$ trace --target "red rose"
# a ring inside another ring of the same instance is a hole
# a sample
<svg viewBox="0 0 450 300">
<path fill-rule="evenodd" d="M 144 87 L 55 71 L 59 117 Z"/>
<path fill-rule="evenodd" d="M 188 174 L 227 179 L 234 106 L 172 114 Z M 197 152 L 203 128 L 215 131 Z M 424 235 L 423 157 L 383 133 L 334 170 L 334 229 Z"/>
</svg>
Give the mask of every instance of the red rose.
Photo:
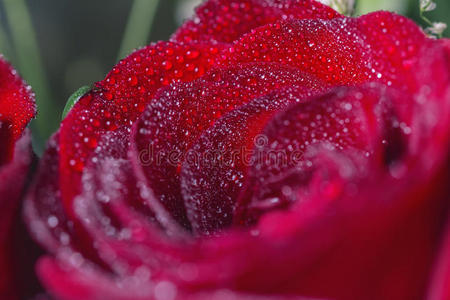
<svg viewBox="0 0 450 300">
<path fill-rule="evenodd" d="M 58 299 L 281 299 L 305 297 L 335 299 L 444 299 L 448 296 L 449 262 L 447 233 L 449 189 L 450 93 L 450 51 L 445 42 L 427 38 L 411 20 L 382 11 L 350 19 L 312 0 L 251 0 L 239 1 L 209 0 L 200 7 L 193 19 L 185 23 L 168 42 L 159 42 L 139 50 L 122 60 L 106 77 L 78 101 L 50 141 L 25 205 L 26 218 L 33 236 L 50 253 L 37 263 L 37 273 L 47 290 Z"/>
<path fill-rule="evenodd" d="M 34 96 L 29 88 L 17 74 L 15 70 L 0 56 L 0 291 L 1 299 L 13 299 L 16 295 L 17 290 L 15 285 L 14 276 L 15 265 L 12 261 L 13 257 L 12 253 L 13 231 L 19 212 L 20 199 L 22 195 L 31 160 L 30 137 L 28 132 L 23 133 L 26 126 L 31 119 L 35 114 Z"/>
</svg>

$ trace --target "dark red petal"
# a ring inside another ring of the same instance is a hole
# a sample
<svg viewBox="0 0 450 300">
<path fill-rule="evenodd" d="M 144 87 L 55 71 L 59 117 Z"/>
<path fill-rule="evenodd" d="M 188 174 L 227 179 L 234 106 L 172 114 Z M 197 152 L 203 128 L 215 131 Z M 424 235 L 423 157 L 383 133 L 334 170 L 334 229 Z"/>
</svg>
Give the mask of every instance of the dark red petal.
<svg viewBox="0 0 450 300">
<path fill-rule="evenodd" d="M 86 234 L 86 231 L 80 227 L 77 221 L 69 218 L 63 206 L 59 184 L 60 177 L 59 168 L 58 143 L 59 133 L 55 133 L 49 140 L 46 151 L 41 159 L 38 170 L 33 182 L 28 191 L 24 208 L 24 217 L 29 230 L 34 239 L 50 253 L 55 255 L 59 255 L 68 251 L 77 251 L 94 262 L 106 268 L 92 244 L 92 237 Z"/>
<path fill-rule="evenodd" d="M 295 104 L 284 112 L 277 115 L 268 125 L 261 134 L 265 139 L 261 146 L 256 147 L 253 156 L 255 163 L 250 167 L 247 189 L 241 196 L 237 211 L 237 222 L 251 221 L 265 211 L 289 205 L 290 201 L 286 185 L 289 180 L 293 180 L 291 188 L 297 188 L 308 183 L 310 172 L 314 170 L 314 162 L 308 155 L 312 148 L 322 145 L 332 149 L 341 150 L 352 149 L 353 152 L 361 152 L 368 157 L 372 155 L 380 155 L 375 151 L 381 148 L 382 135 L 395 120 L 389 100 L 389 94 L 384 87 L 372 86 L 356 88 L 339 88 L 330 93 L 304 103 Z M 398 153 L 393 153 L 388 156 L 393 159 L 397 157 Z"/>
<path fill-rule="evenodd" d="M 74 201 L 74 210 L 77 217 L 89 235 L 93 237 L 96 250 L 101 258 L 114 272 L 123 276 L 129 275 L 134 272 L 140 267 L 150 268 L 152 271 L 163 262 L 159 257 L 165 250 L 165 243 L 168 238 L 165 232 L 161 230 L 161 224 L 165 227 L 170 229 L 170 241 L 178 239 L 183 236 L 180 228 L 170 224 L 160 215 L 155 216 L 146 204 L 152 200 L 149 194 L 144 201 L 141 197 L 139 186 L 133 175 L 131 165 L 127 160 L 109 158 L 96 161 L 88 165 L 84 171 L 82 179 L 83 185 L 81 194 Z M 150 206 L 155 207 L 152 203 Z"/>
<path fill-rule="evenodd" d="M 26 132 L 23 137 L 19 139 L 15 146 L 14 157 L 12 161 L 0 167 L 0 294 L 3 299 L 17 299 L 19 283 L 14 281 L 16 274 L 13 272 L 19 268 L 13 258 L 14 254 L 13 243 L 13 226 L 16 222 L 19 214 L 20 201 L 26 181 L 28 175 L 29 167 L 31 163 L 31 140 L 29 132 Z"/>
<path fill-rule="evenodd" d="M 31 142 L 30 134 L 27 132 L 23 135 L 26 126 L 35 115 L 36 111 L 33 94 L 30 87 L 20 78 L 15 70 L 0 56 L 0 295 L 6 299 L 16 299 L 20 293 L 19 289 L 20 283 L 15 281 L 19 267 L 13 258 L 15 253 L 13 247 L 13 232 L 14 224 L 17 224 L 20 202 L 31 162 L 32 155 L 30 146 Z"/>
<path fill-rule="evenodd" d="M 416 81 L 416 75 L 413 70 L 419 61 L 432 46 L 434 41 L 425 37 L 421 28 L 411 20 L 402 16 L 387 12 L 376 12 L 358 18 L 357 27 L 359 34 L 364 40 L 365 45 L 370 47 L 370 52 L 372 67 L 375 72 L 372 76 L 378 79 L 389 86 L 393 85 L 400 88 L 405 88 L 412 92 L 418 92 L 421 87 L 421 83 Z"/>
<path fill-rule="evenodd" d="M 370 184 L 358 185 L 360 190 L 368 189 L 352 198 L 352 184 L 347 185 L 347 189 L 342 195 L 346 203 L 337 211 L 324 211 L 319 215 L 336 215 L 337 219 L 319 229 L 312 229 L 310 233 L 317 238 L 311 236 L 302 244 L 313 244 L 318 239 L 338 239 L 330 244 L 323 244 L 312 254 L 294 257 L 304 261 L 297 267 L 305 271 L 297 275 L 293 281 L 285 286 L 286 290 L 292 289 L 304 294 L 342 299 L 347 298 L 405 299 L 422 298 L 437 238 L 436 232 L 440 222 L 437 212 L 441 209 L 443 203 L 437 204 L 430 196 L 430 190 L 420 185 L 424 181 L 420 180 L 404 185 L 395 180 L 384 182 L 370 187 Z M 280 216 L 263 225 L 266 228 L 271 230 L 275 236 L 279 231 L 273 228 L 282 221 L 294 227 L 298 226 Z M 387 186 L 396 188 L 384 193 L 382 198 L 379 194 L 380 189 L 386 190 Z M 310 201 L 320 201 L 325 195 L 320 193 Z M 325 222 L 321 217 L 316 222 Z M 282 233 L 287 229 L 280 228 Z M 330 234 L 336 236 L 331 238 Z"/>
<path fill-rule="evenodd" d="M 0 150 L 0 167 L 4 164 L 10 161 L 12 157 L 12 150 L 14 145 L 14 141 L 12 133 L 10 128 L 11 128 L 10 124 L 0 121 L 0 141 L 1 145 Z"/>
<path fill-rule="evenodd" d="M 141 213 L 152 219 L 156 218 L 157 222 L 169 233 L 173 235 L 181 234 L 182 229 L 167 212 L 161 204 L 155 197 L 152 190 L 148 189 L 145 184 L 137 180 L 135 176 L 127 158 L 126 153 L 128 146 L 129 133 L 119 130 L 104 134 L 99 142 L 96 150 L 87 166 L 89 166 L 83 175 L 89 178 L 81 181 L 91 183 L 86 186 L 82 186 L 82 189 L 85 193 L 95 183 L 98 191 L 112 197 L 112 192 L 106 181 L 108 178 L 103 176 L 103 173 L 107 171 L 108 167 L 103 166 L 106 164 L 116 164 L 116 170 L 109 176 L 116 178 L 117 184 L 122 187 L 113 198 L 119 198 L 124 206 L 126 201 L 129 205 L 139 209 Z M 96 192 L 94 195 L 90 195 L 80 196 L 80 198 L 89 198 L 93 200 L 99 197 Z M 104 172 L 96 169 L 105 167 Z"/>
<path fill-rule="evenodd" d="M 260 26 L 276 22 L 278 20 L 294 18 L 297 19 L 330 19 L 342 16 L 329 7 L 312 0 L 245 0 L 241 1 L 213 0 L 209 0 L 197 8 L 195 16 L 181 27 L 177 31 L 171 39 L 174 40 L 188 42 L 194 41 L 207 42 L 223 42 L 230 43 L 251 30 Z"/>
<path fill-rule="evenodd" d="M 439 40 L 439 41 L 444 48 L 446 53 L 447 63 L 448 70 L 450 70 L 450 39 L 446 38 L 442 39 Z"/>
<path fill-rule="evenodd" d="M 26 222 L 34 238 L 51 253 L 57 256 L 63 254 L 69 250 L 78 252 L 77 256 L 89 259 L 106 269 L 112 266 L 99 250 L 101 248 L 95 244 L 100 237 L 95 235 L 102 231 L 99 225 L 96 231 L 90 230 L 88 219 L 93 217 L 78 213 L 74 215 L 75 219 L 69 219 L 62 205 L 61 193 L 58 185 L 59 179 L 58 134 L 55 134 L 50 140 L 46 151 L 40 163 L 36 177 L 29 190 L 24 210 Z M 115 189 L 113 185 L 106 187 L 96 186 L 96 182 L 93 178 L 89 177 L 92 172 L 82 178 L 84 179 L 82 188 L 85 192 L 74 200 L 77 205 L 73 204 L 75 211 L 81 209 L 79 202 L 90 201 L 93 206 L 99 198 L 100 203 L 113 195 L 118 196 L 119 191 L 128 193 L 122 198 L 127 204 L 121 208 L 133 209 L 133 207 L 139 208 L 142 214 L 148 213 L 148 216 L 152 217 L 152 212 L 136 199 L 137 188 L 124 190 Z M 121 152 L 119 148 L 110 146 L 108 151 L 94 157 L 93 161 L 97 162 L 105 157 L 112 159 Z M 120 145 L 118 137 L 114 137 L 111 133 L 106 135 L 98 144 L 105 146 L 104 143 L 110 142 L 114 145 Z M 115 174 L 108 170 L 98 174 L 106 180 Z M 133 182 L 133 176 L 126 177 L 127 181 Z M 128 211 L 121 210 L 120 214 L 125 215 Z M 99 213 L 96 217 L 101 218 L 106 216 Z M 110 176 L 103 176 L 108 172 Z M 95 193 L 91 189 L 96 187 Z M 90 194 L 86 193 L 87 188 Z M 120 183 L 116 182 L 116 186 Z"/>
<path fill-rule="evenodd" d="M 258 98 L 243 106 L 227 114 L 206 131 L 202 135 L 187 153 L 181 173 L 181 188 L 189 219 L 195 232 L 206 234 L 217 233 L 221 229 L 228 227 L 231 223 L 238 194 L 245 181 L 248 167 L 253 164 L 251 160 L 254 147 L 264 143 L 266 137 L 260 134 L 266 124 L 276 112 L 284 108 L 290 103 L 306 101 L 313 93 L 310 89 L 303 87 L 293 87 L 275 91 L 265 96 Z"/>
<path fill-rule="evenodd" d="M 431 283 L 429 287 L 427 299 L 432 300 L 444 300 L 450 298 L 450 219 L 450 215 L 447 219 L 447 224 L 445 229 L 443 233 L 443 238 L 440 247 L 438 258 L 434 264 L 434 270 Z"/>
<path fill-rule="evenodd" d="M 101 158 L 96 158 L 88 166 L 82 176 L 82 193 L 78 202 L 98 202 L 107 209 L 110 206 L 114 206 L 119 202 L 121 207 L 126 207 L 132 211 L 138 212 L 150 222 L 158 223 L 157 218 L 146 202 L 151 201 L 147 196 L 144 200 L 139 188 L 139 184 L 133 175 L 131 166 L 128 160 L 113 157 Z M 131 212 L 120 211 L 119 213 L 125 216 L 131 214 Z M 113 211 L 108 212 L 113 214 Z"/>
<path fill-rule="evenodd" d="M 291 21 L 261 28 L 243 37 L 230 52 L 237 57 L 226 62 L 232 65 L 236 62 L 273 61 L 294 66 L 336 84 L 352 84 L 374 80 L 406 90 L 404 101 L 394 101 L 391 108 L 402 117 L 396 127 L 412 133 L 405 151 L 401 142 L 382 149 L 389 155 L 388 164 L 404 158 L 396 168 L 388 168 L 365 157 L 365 151 L 378 143 L 379 132 L 397 137 L 399 130 L 385 131 L 379 113 L 373 121 L 358 101 L 350 103 L 359 107 L 349 116 L 349 122 L 366 124 L 355 138 L 349 135 L 350 152 L 330 150 L 327 146 L 309 148 L 308 154 L 316 169 L 312 173 L 307 190 L 298 187 L 298 173 L 276 174 L 261 184 L 275 194 L 290 194 L 293 204 L 290 210 L 273 212 L 264 216 L 250 232 L 232 231 L 215 238 L 201 238 L 192 243 L 170 239 L 167 243 L 153 229 L 153 212 L 166 231 L 172 219 L 151 193 L 164 197 L 161 203 L 177 200 L 171 209 L 183 211 L 179 188 L 179 164 L 153 163 L 146 174 L 141 168 L 146 155 L 151 158 L 152 144 L 159 151 L 187 151 L 202 133 L 224 114 L 260 95 L 279 88 L 297 84 L 303 73 L 285 68 L 286 81 L 274 86 L 265 86 L 270 81 L 275 81 L 271 69 L 262 71 L 256 78 L 234 78 L 239 72 L 223 74 L 231 70 L 214 72 L 191 84 L 171 86 L 182 90 L 164 89 L 134 129 L 131 156 L 140 179 L 150 179 L 150 189 L 142 182 L 133 180 L 126 158 L 129 129 L 155 91 L 179 77 L 187 81 L 202 75 L 203 68 L 183 64 L 169 48 L 177 44 L 160 44 L 137 52 L 126 60 L 75 107 L 63 126 L 63 134 L 60 166 L 66 207 L 72 220 L 84 226 L 85 231 L 72 231 L 70 238 L 80 248 L 61 250 L 58 232 L 51 229 L 69 225 L 60 201 L 57 166 L 57 148 L 42 169 L 34 189 L 38 201 L 49 198 L 41 207 L 37 204 L 35 219 L 44 232 L 38 239 L 54 241 L 58 249 L 55 260 L 43 259 L 39 265 L 39 273 L 50 291 L 61 299 L 147 299 L 157 297 L 156 286 L 159 282 L 148 282 L 149 275 L 164 280 L 163 290 L 173 292 L 173 279 L 177 287 L 177 298 L 188 299 L 183 290 L 190 291 L 223 288 L 248 292 L 293 295 L 305 294 L 319 297 L 343 299 L 407 299 L 422 298 L 442 219 L 438 213 L 448 207 L 434 200 L 432 193 L 448 182 L 447 177 L 440 177 L 435 168 L 448 153 L 449 114 L 448 77 L 441 60 L 422 62 L 423 54 L 435 57 L 439 50 L 427 53 L 435 43 L 425 38 L 418 28 L 404 18 L 388 13 L 377 13 L 357 19 L 344 19 L 332 21 Z M 192 46 L 178 46 L 185 55 L 183 59 L 203 59 L 203 55 L 215 56 L 218 49 Z M 199 39 L 216 39 L 188 22 L 184 35 Z M 91 249 L 95 246 L 107 269 L 90 264 L 92 259 L 84 248 Z M 211 27 L 234 18 L 215 10 Z M 159 74 L 147 75 L 148 56 L 160 64 Z M 206 59 L 199 63 L 207 70 L 216 62 Z M 172 64 L 165 61 L 171 57 L 183 68 L 183 74 Z M 241 32 L 228 26 L 224 32 L 241 36 Z M 135 212 L 142 209 L 141 205 L 149 205 L 148 215 Z M 264 37 L 284 28 L 266 42 Z M 412 103 L 409 92 L 415 94 L 417 104 Z M 238 83 L 240 87 L 226 86 L 226 82 Z M 265 194 L 255 200 L 272 199 Z M 150 80 L 140 89 L 141 79 Z M 281 1 L 266 1 L 274 7 Z M 183 77 L 186 70 L 197 74 Z M 228 92 L 226 100 L 216 97 Z M 345 70 L 328 69 L 343 65 Z M 282 3 L 309 3 L 289 0 Z M 107 205 L 100 201 L 107 198 L 111 200 Z M 48 214 L 61 212 L 61 217 Z M 264 2 L 250 1 L 257 6 Z M 407 104 L 403 111 L 399 104 Z"/>
<path fill-rule="evenodd" d="M 190 228 L 180 191 L 179 175 L 186 151 L 190 148 L 203 131 L 207 129 L 224 114 L 256 97 L 266 94 L 273 90 L 298 84 L 310 88 L 321 87 L 321 83 L 306 75 L 291 68 L 273 64 L 256 64 L 238 65 L 227 68 L 215 70 L 197 80 L 190 83 L 174 85 L 160 92 L 158 97 L 152 102 L 139 120 L 135 125 L 130 156 L 134 164 L 135 172 L 139 180 L 146 181 L 157 197 L 180 224 Z"/>
<path fill-rule="evenodd" d="M 269 213 L 262 218 L 256 227 L 240 240 L 236 232 L 206 242 L 197 264 L 201 274 L 191 284 L 198 287 L 221 284 L 240 289 L 270 293 L 289 293 L 341 299 L 357 298 L 396 299 L 419 299 L 423 298 L 429 276 L 430 267 L 436 253 L 436 247 L 447 212 L 448 180 L 449 126 L 448 94 L 441 101 L 440 115 L 429 109 L 435 105 L 433 101 L 422 103 L 419 107 L 422 113 L 416 116 L 420 138 L 421 152 L 399 157 L 393 166 L 387 169 L 382 165 L 363 156 L 348 156 L 359 153 L 355 151 L 340 154 L 334 150 L 322 159 L 317 172 L 306 189 L 284 190 L 301 201 L 294 201 L 290 210 Z M 277 187 L 292 186 L 291 181 L 280 181 Z M 216 276 L 214 270 L 220 269 L 221 273 Z M 313 157 L 323 156 L 318 151 Z"/>
<path fill-rule="evenodd" d="M 30 87 L 19 77 L 17 73 L 0 54 L 0 146 L 0 166 L 11 159 L 14 149 L 14 142 L 18 139 L 29 122 L 36 115 L 36 109 L 33 94 Z"/>
<path fill-rule="evenodd" d="M 319 78 L 335 84 L 356 84 L 371 81 L 375 81 L 415 91 L 421 85 L 412 79 L 415 73 L 411 71 L 411 67 L 416 63 L 420 50 L 428 48 L 433 41 L 426 38 L 421 29 L 410 20 L 401 16 L 386 12 L 377 12 L 357 18 L 342 18 L 330 20 L 290 20 L 267 25 L 254 30 L 237 41 L 231 50 L 232 54 L 225 63 L 236 63 L 262 61 L 276 62 L 290 65 L 315 75 Z"/>
<path fill-rule="evenodd" d="M 47 257 L 41 260 L 38 265 L 38 272 L 43 279 L 50 293 L 59 299 L 66 300 L 96 300 L 100 299 L 119 300 L 226 300 L 234 299 L 235 300 L 320 300 L 309 297 L 290 296 L 282 295 L 262 295 L 258 293 L 250 293 L 235 291 L 225 288 L 215 287 L 201 291 L 191 291 L 178 287 L 174 283 L 165 280 L 151 281 L 148 280 L 148 273 L 142 270 L 133 276 L 118 278 L 112 278 L 97 270 L 83 267 L 83 268 L 71 266 L 66 263 L 58 263 Z"/>
<path fill-rule="evenodd" d="M 74 300 L 83 299 L 87 300 L 108 299 L 114 300 L 151 299 L 152 290 L 148 283 L 145 287 L 143 284 L 131 286 L 126 284 L 121 288 L 118 281 L 116 281 L 99 270 L 77 265 L 71 265 L 69 261 L 62 265 L 53 259 L 48 257 L 44 257 L 38 262 L 37 271 L 50 293 L 59 299 L 66 300 Z"/>
<path fill-rule="evenodd" d="M 75 198 L 73 204 L 74 218 L 69 220 L 62 206 L 61 194 L 58 185 L 58 133 L 51 138 L 46 152 L 41 160 L 37 175 L 28 193 L 25 209 L 25 219 L 33 236 L 47 251 L 60 259 L 78 262 L 83 261 L 96 264 L 95 268 L 101 268 L 103 272 L 118 272 L 118 261 L 137 266 L 144 264 L 148 259 L 152 261 L 156 260 L 153 248 L 163 253 L 169 253 L 164 245 L 164 233 L 155 222 L 151 211 L 145 206 L 145 201 L 141 199 L 133 176 L 128 172 L 131 167 L 124 159 L 114 158 L 114 151 L 101 155 L 95 156 L 83 173 L 81 194 Z M 112 136 L 107 134 L 105 140 L 117 142 Z M 153 241 L 148 245 L 138 245 L 145 241 Z M 133 252 L 141 249 L 142 256 Z M 117 257 L 111 257 L 113 253 L 117 253 Z M 100 146 L 106 141 L 99 141 Z M 114 146 L 109 149 L 114 150 Z"/>
<path fill-rule="evenodd" d="M 165 270 L 178 285 L 194 289 L 203 289 L 210 286 L 225 286 L 233 289 L 267 294 L 300 295 L 330 299 L 422 299 L 439 236 L 442 223 L 442 210 L 449 205 L 444 200 L 443 187 L 446 181 L 439 172 L 424 178 L 418 168 L 412 177 L 409 172 L 397 178 L 386 176 L 385 170 L 372 166 L 364 156 L 346 156 L 353 153 L 324 150 L 324 158 L 314 188 L 307 194 L 299 194 L 303 201 L 296 201 L 289 211 L 282 211 L 264 216 L 258 225 L 245 234 L 235 231 L 224 234 L 216 238 L 202 240 L 202 246 L 194 260 L 183 260 L 194 265 L 198 275 L 188 280 L 169 270 Z M 442 156 L 434 162 L 442 163 Z"/>
<path fill-rule="evenodd" d="M 442 157 L 442 151 L 446 150 L 450 133 L 450 92 L 450 68 L 447 67 L 449 60 L 448 54 L 437 42 L 431 47 L 425 50 L 413 71 L 415 75 L 417 82 L 423 83 L 419 91 L 414 96 L 413 102 L 402 99 L 396 103 L 396 109 L 399 114 L 402 121 L 399 125 L 403 129 L 409 132 L 409 137 L 408 150 L 410 163 L 420 165 L 425 169 L 431 169 L 436 159 Z"/>
<path fill-rule="evenodd" d="M 69 247 L 73 246 L 73 227 L 70 226 L 62 205 L 61 193 L 59 187 L 59 158 L 58 154 L 59 148 L 58 143 L 60 134 L 56 133 L 49 140 L 46 151 L 40 161 L 38 169 L 33 182 L 28 190 L 24 207 L 25 220 L 31 233 L 35 240 L 49 252 L 54 254 L 61 247 Z"/>
<path fill-rule="evenodd" d="M 65 208 L 70 215 L 72 197 L 79 192 L 81 172 L 94 150 L 103 151 L 97 147 L 103 135 L 109 132 L 120 131 L 127 136 L 132 124 L 141 113 L 158 89 L 175 81 L 187 81 L 192 80 L 200 76 L 214 64 L 216 54 L 220 51 L 220 45 L 212 46 L 198 44 L 194 45 L 160 42 L 137 51 L 119 63 L 102 82 L 97 83 L 95 88 L 81 99 L 70 112 L 62 124 L 60 132 L 60 155 L 61 189 Z M 194 57 L 187 54 L 194 51 L 200 54 Z M 123 149 L 127 148 L 126 142 L 124 146 L 116 146 Z M 125 152 L 119 155 L 126 156 Z"/>
</svg>

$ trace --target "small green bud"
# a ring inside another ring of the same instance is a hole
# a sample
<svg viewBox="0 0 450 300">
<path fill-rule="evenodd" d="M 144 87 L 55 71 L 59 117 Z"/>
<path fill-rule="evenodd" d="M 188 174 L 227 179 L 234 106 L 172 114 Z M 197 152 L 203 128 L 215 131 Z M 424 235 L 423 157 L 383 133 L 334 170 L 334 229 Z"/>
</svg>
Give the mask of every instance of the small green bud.
<svg viewBox="0 0 450 300">
<path fill-rule="evenodd" d="M 63 111 L 62 118 L 63 121 L 67 115 L 73 107 L 79 100 L 82 97 L 89 91 L 93 88 L 90 86 L 84 86 L 80 88 L 70 96 L 67 102 Z"/>
</svg>

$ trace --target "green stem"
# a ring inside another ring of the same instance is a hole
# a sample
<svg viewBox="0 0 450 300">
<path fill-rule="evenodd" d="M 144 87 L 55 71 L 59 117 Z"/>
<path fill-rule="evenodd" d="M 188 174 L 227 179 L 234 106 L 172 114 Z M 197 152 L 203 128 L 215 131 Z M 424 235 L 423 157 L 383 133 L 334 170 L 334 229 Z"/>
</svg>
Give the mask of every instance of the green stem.
<svg viewBox="0 0 450 300">
<path fill-rule="evenodd" d="M 421 19 L 429 26 L 433 27 L 434 25 L 434 23 L 423 14 L 426 12 L 426 9 L 420 9 L 420 10 L 419 14 Z M 431 32 L 430 32 L 426 29 L 432 36 L 437 36 L 439 39 L 443 37 L 443 33 L 439 33 L 439 34 Z"/>
<path fill-rule="evenodd" d="M 433 26 L 433 23 L 424 15 L 424 11 L 422 10 L 420 10 L 420 15 L 421 19 L 427 23 L 427 25 L 432 26 Z"/>
<path fill-rule="evenodd" d="M 52 99 L 37 41 L 31 20 L 31 16 L 24 0 L 3 0 L 8 23 L 11 31 L 12 38 L 17 60 L 17 66 L 19 71 L 24 78 L 32 87 L 36 95 L 36 101 L 39 108 L 39 113 L 38 118 L 31 124 L 34 128 L 34 133 L 39 135 L 38 140 L 42 141 L 48 138 L 51 133 L 57 126 L 57 119 L 53 117 L 56 115 Z"/>
<path fill-rule="evenodd" d="M 148 42 L 149 35 L 152 27 L 154 18 L 156 14 L 159 0 L 134 0 L 128 19 L 125 31 L 118 56 L 118 60 L 124 58 L 132 50 L 138 47 L 146 45 Z"/>
</svg>

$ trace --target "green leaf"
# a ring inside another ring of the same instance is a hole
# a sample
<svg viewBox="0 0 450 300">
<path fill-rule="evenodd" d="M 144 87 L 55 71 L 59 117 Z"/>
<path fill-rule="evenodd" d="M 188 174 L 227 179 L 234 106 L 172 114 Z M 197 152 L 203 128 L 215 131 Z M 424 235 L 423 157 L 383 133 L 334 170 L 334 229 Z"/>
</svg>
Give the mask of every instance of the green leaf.
<svg viewBox="0 0 450 300">
<path fill-rule="evenodd" d="M 134 0 L 131 9 L 120 48 L 118 60 L 122 59 L 128 55 L 132 50 L 145 45 L 148 43 L 148 39 L 151 32 L 154 19 L 158 10 L 159 0 Z"/>
<path fill-rule="evenodd" d="M 79 100 L 82 97 L 89 91 L 93 88 L 90 86 L 84 86 L 80 88 L 70 96 L 67 102 L 63 111 L 62 118 L 63 121 L 67 115 L 73 107 Z"/>
</svg>

